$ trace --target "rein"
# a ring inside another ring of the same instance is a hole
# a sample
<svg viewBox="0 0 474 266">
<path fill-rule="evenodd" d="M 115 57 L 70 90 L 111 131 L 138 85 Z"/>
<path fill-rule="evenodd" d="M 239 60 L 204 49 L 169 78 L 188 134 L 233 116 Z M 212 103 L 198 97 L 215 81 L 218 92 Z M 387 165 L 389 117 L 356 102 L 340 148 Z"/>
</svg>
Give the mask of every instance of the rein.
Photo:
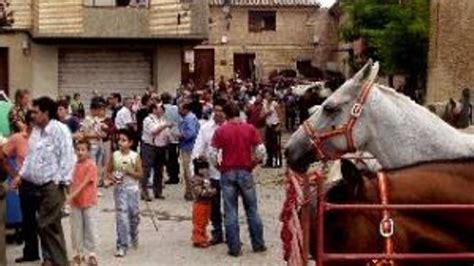
<svg viewBox="0 0 474 266">
<path fill-rule="evenodd" d="M 386 175 L 384 172 L 378 172 L 377 174 L 379 194 L 381 205 L 384 207 L 382 211 L 382 219 L 379 225 L 379 233 L 384 239 L 384 251 L 386 255 L 390 255 L 394 254 L 394 250 L 393 241 L 392 237 L 394 233 L 394 222 L 387 207 L 388 203 L 388 187 Z M 378 260 L 374 259 L 367 265 L 380 266 L 394 266 L 395 262 L 390 259 L 382 259 Z"/>
</svg>

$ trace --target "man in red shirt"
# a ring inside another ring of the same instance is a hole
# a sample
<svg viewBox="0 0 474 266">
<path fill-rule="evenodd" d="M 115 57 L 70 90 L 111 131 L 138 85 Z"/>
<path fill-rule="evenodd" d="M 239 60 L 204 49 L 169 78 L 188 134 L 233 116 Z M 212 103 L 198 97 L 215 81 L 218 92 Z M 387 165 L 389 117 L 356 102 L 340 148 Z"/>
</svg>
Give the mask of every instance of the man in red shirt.
<svg viewBox="0 0 474 266">
<path fill-rule="evenodd" d="M 240 120 L 240 110 L 237 104 L 233 103 L 229 103 L 223 108 L 228 121 L 215 131 L 212 142 L 211 161 L 214 161 L 221 173 L 221 185 L 224 203 L 225 221 L 225 231 L 227 243 L 229 249 L 228 254 L 236 257 L 241 254 L 241 246 L 238 219 L 238 195 L 242 197 L 246 213 L 251 240 L 251 242 L 254 252 L 264 252 L 266 249 L 263 237 L 263 226 L 257 208 L 257 198 L 254 181 L 251 172 L 258 162 L 262 161 L 265 154 L 265 149 L 262 143 L 261 136 L 255 127 Z M 220 152 L 222 155 L 222 160 L 218 159 Z"/>
</svg>

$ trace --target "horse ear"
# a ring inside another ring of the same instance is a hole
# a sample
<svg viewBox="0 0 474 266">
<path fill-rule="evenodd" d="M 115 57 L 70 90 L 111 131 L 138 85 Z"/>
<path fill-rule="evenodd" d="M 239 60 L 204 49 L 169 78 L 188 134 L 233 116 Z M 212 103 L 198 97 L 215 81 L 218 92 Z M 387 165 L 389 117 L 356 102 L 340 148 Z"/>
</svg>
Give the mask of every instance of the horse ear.
<svg viewBox="0 0 474 266">
<path fill-rule="evenodd" d="M 452 97 L 451 99 L 450 97 L 449 102 L 451 105 L 452 106 L 456 106 L 456 103 L 454 99 Z"/>
<path fill-rule="evenodd" d="M 370 74 L 372 66 L 372 61 L 370 58 L 367 63 L 353 76 L 353 80 L 358 81 L 356 82 L 361 82 Z"/>
<path fill-rule="evenodd" d="M 379 67 L 379 62 L 375 62 L 372 67 L 369 75 L 366 80 L 365 80 L 367 84 L 373 84 L 377 78 L 380 66 Z"/>
<path fill-rule="evenodd" d="M 350 160 L 346 159 L 341 159 L 341 171 L 343 179 L 347 181 L 347 182 L 351 187 L 355 188 L 364 181 L 361 174 L 359 170 Z"/>
<path fill-rule="evenodd" d="M 365 66 L 361 69 L 359 71 L 354 77 L 353 79 L 357 84 L 361 84 L 365 83 L 368 84 L 374 83 L 378 75 L 379 69 L 379 64 L 378 62 L 372 63 L 372 59 L 369 59 Z M 359 85 L 357 88 L 360 89 Z"/>
<path fill-rule="evenodd" d="M 317 112 L 321 110 L 322 109 L 321 105 L 316 105 L 308 109 L 308 113 L 311 115 L 312 115 Z"/>
</svg>

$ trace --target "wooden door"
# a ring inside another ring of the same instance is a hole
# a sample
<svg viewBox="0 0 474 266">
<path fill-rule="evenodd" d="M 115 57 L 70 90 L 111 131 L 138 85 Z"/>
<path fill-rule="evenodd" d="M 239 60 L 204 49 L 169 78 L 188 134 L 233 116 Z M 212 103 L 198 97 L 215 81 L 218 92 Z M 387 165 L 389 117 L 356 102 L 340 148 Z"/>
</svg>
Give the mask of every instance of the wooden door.
<svg viewBox="0 0 474 266">
<path fill-rule="evenodd" d="M 201 88 L 205 87 L 207 82 L 210 80 L 214 80 L 214 64 L 215 66 L 214 49 L 194 49 L 194 60 L 195 64 L 194 75 L 194 81 L 197 88 Z"/>
<path fill-rule="evenodd" d="M 234 54 L 234 74 L 238 74 L 240 79 L 246 79 L 253 78 L 254 76 L 255 65 L 254 64 L 255 58 L 255 54 L 236 54 L 238 53 Z"/>
<path fill-rule="evenodd" d="M 0 91 L 3 90 L 8 96 L 9 90 L 9 82 L 8 78 L 9 74 L 8 69 L 8 48 L 0 48 Z"/>
</svg>

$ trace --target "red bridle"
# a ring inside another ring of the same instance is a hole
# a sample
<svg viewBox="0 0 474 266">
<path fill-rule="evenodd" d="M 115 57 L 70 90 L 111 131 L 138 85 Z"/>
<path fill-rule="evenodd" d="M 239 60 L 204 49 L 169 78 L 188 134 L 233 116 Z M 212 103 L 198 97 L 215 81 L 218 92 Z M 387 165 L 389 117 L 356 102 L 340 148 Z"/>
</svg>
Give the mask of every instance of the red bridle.
<svg viewBox="0 0 474 266">
<path fill-rule="evenodd" d="M 302 126 L 306 134 L 308 135 L 315 150 L 316 155 L 320 160 L 325 161 L 333 159 L 340 159 L 344 153 L 349 152 L 355 152 L 356 150 L 355 144 L 352 133 L 354 127 L 357 120 L 362 112 L 364 106 L 366 102 L 373 86 L 374 80 L 366 82 L 363 87 L 362 91 L 354 105 L 352 106 L 350 115 L 349 120 L 345 124 L 338 128 L 326 132 L 320 133 L 316 131 L 308 120 L 305 121 Z M 333 137 L 340 135 L 345 136 L 348 148 L 346 152 L 339 151 L 335 156 L 330 154 L 329 155 L 325 153 L 322 146 L 325 141 Z"/>
</svg>

